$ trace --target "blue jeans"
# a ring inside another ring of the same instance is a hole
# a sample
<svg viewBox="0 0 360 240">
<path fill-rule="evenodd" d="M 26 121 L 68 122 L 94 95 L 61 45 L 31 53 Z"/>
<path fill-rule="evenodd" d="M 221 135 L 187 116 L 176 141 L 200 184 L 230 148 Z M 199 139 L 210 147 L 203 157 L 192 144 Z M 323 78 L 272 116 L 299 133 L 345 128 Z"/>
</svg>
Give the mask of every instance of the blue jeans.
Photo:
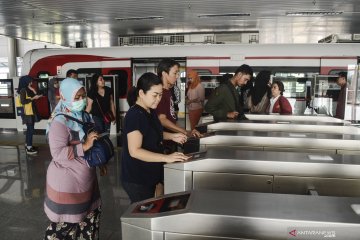
<svg viewBox="0 0 360 240">
<path fill-rule="evenodd" d="M 124 189 L 127 193 L 130 199 L 131 203 L 132 203 L 144 200 L 149 198 L 153 198 L 155 195 L 155 190 L 156 186 L 151 186 L 136 184 L 137 183 L 122 182 L 122 185 Z"/>
<path fill-rule="evenodd" d="M 32 146 L 33 139 L 34 127 L 34 123 L 32 124 L 26 124 L 27 128 L 26 133 L 26 145 L 28 146 Z"/>
<path fill-rule="evenodd" d="M 98 131 L 100 131 L 100 133 L 106 132 L 110 134 L 110 129 L 111 123 L 106 124 L 103 119 L 103 117 L 93 116 L 92 116 L 95 123 L 95 125 Z"/>
</svg>

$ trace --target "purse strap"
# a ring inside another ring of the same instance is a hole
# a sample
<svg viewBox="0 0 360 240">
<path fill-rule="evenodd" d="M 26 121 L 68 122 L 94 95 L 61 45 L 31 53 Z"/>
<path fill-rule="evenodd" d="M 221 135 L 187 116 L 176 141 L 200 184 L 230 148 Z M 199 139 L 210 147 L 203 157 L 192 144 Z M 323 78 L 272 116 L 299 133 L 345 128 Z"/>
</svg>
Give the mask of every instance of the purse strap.
<svg viewBox="0 0 360 240">
<path fill-rule="evenodd" d="M 63 113 L 58 113 L 60 114 L 56 114 L 54 117 L 54 118 L 61 115 L 64 115 L 65 118 L 72 120 L 82 125 L 86 124 L 85 123 L 85 122 L 80 120 L 76 118 Z M 84 112 L 82 117 L 84 117 L 84 113 L 85 114 Z"/>
<path fill-rule="evenodd" d="M 97 97 L 96 96 L 96 101 L 98 105 L 102 115 L 103 115 L 104 118 L 105 116 L 105 114 L 103 112 L 100 104 Z"/>
</svg>

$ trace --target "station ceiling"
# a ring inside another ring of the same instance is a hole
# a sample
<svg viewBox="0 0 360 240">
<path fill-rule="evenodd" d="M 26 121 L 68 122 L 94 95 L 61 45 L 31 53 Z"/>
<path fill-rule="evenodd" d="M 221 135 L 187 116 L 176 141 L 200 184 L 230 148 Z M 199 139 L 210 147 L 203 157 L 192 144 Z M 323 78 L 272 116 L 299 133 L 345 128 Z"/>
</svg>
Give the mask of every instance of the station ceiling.
<svg viewBox="0 0 360 240">
<path fill-rule="evenodd" d="M 226 32 L 248 32 L 259 31 L 259 43 L 313 43 L 331 34 L 347 34 L 360 33 L 360 7 L 359 0 L 311 0 L 307 1 L 293 0 L 171 0 L 86 0 L 82 1 L 66 0 L 0 0 L 0 35 L 46 42 L 67 46 L 75 46 L 76 41 L 85 41 L 88 47 L 118 46 L 118 36 L 160 34 L 168 34 Z"/>
</svg>

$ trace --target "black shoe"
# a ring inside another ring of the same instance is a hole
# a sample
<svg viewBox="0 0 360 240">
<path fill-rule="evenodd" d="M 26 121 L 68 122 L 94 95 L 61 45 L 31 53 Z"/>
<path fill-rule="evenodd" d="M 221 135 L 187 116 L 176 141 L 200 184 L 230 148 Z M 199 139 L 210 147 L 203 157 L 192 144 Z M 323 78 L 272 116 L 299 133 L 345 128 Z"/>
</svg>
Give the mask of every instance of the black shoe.
<svg viewBox="0 0 360 240">
<path fill-rule="evenodd" d="M 30 149 L 26 148 L 26 153 L 30 155 L 33 155 L 38 153 L 37 150 L 35 150 L 32 146 Z"/>
</svg>

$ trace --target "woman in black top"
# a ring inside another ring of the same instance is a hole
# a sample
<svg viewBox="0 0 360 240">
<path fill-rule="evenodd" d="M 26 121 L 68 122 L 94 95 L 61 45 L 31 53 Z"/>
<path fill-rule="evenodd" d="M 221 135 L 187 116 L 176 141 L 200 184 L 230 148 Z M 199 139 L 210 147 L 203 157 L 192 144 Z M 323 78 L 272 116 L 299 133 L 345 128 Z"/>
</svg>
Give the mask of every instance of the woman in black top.
<svg viewBox="0 0 360 240">
<path fill-rule="evenodd" d="M 91 84 L 89 94 L 88 93 L 86 112 L 91 113 L 96 126 L 99 132 L 105 132 L 110 133 L 110 122 L 104 122 L 104 115 L 110 112 L 115 116 L 115 107 L 112 93 L 111 88 L 105 86 L 105 82 L 102 75 L 94 74 L 91 80 Z M 112 122 L 115 123 L 115 120 Z"/>
<path fill-rule="evenodd" d="M 34 125 L 36 120 L 37 114 L 37 110 L 35 104 L 33 104 L 33 101 L 41 97 L 43 95 L 37 95 L 36 90 L 32 86 L 32 78 L 29 75 L 23 76 L 19 79 L 19 84 L 17 92 L 20 94 L 20 101 L 23 106 L 24 111 L 22 115 L 21 114 L 23 124 L 26 124 L 27 128 L 26 133 L 26 153 L 31 155 L 32 154 L 36 154 L 37 150 L 32 146 L 34 129 Z M 25 105 L 29 105 L 28 109 Z"/>
<path fill-rule="evenodd" d="M 189 158 L 182 153 L 178 152 L 167 155 L 163 154 L 163 148 L 162 143 L 163 139 L 171 140 L 183 144 L 187 139 L 186 135 L 179 133 L 172 133 L 164 132 L 155 110 L 162 97 L 162 82 L 154 73 L 145 73 L 139 79 L 136 88 L 131 89 L 128 95 L 128 102 L 131 107 L 125 116 L 123 146 L 121 166 L 121 179 L 124 189 L 128 194 L 131 202 L 135 202 L 154 197 L 155 188 L 157 184 L 163 182 L 163 162 L 167 163 L 179 161 L 183 161 Z"/>
</svg>

